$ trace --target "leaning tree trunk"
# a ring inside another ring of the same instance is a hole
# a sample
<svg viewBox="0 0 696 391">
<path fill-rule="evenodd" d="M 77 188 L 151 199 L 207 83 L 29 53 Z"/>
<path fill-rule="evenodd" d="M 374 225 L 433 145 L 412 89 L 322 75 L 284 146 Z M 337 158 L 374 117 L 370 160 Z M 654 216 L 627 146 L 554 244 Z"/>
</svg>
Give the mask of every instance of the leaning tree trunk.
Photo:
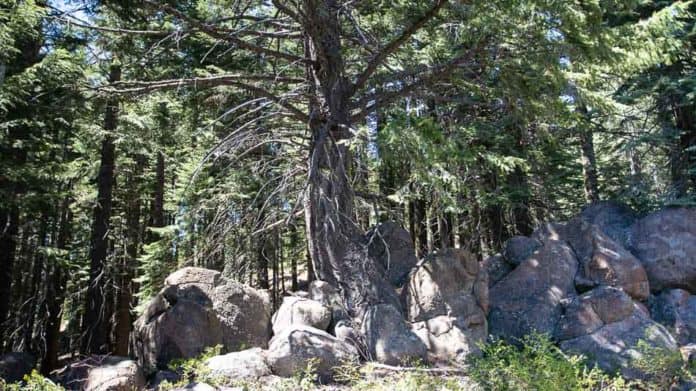
<svg viewBox="0 0 696 391">
<path fill-rule="evenodd" d="M 97 181 L 98 190 L 97 203 L 94 209 L 94 215 L 90 246 L 90 272 L 87 293 L 87 301 L 82 326 L 84 333 L 81 349 L 81 353 L 107 353 L 108 345 L 108 318 L 111 314 L 105 313 L 106 295 L 106 280 L 108 245 L 108 234 L 110 223 L 112 200 L 112 191 L 114 179 L 115 151 L 115 146 L 112 132 L 116 129 L 118 116 L 118 103 L 112 100 L 108 102 L 105 116 L 104 129 L 108 132 L 102 143 L 101 152 L 101 164 Z M 111 66 L 109 81 L 113 83 L 119 80 L 121 71 L 119 66 Z"/>
<path fill-rule="evenodd" d="M 331 0 L 305 0 L 307 27 L 306 53 L 319 65 L 307 68 L 309 79 L 313 82 L 312 91 L 319 98 L 310 100 L 310 115 L 311 149 L 308 184 L 304 202 L 308 243 L 316 277 L 339 288 L 347 313 L 358 322 L 369 306 L 383 302 L 393 303 L 398 307 L 396 295 L 379 273 L 374 262 L 369 257 L 362 233 L 352 218 L 354 195 L 349 178 L 350 153 L 345 141 L 351 138 L 348 108 L 350 84 L 345 75 L 345 68 L 342 56 L 338 16 L 339 7 Z"/>
</svg>

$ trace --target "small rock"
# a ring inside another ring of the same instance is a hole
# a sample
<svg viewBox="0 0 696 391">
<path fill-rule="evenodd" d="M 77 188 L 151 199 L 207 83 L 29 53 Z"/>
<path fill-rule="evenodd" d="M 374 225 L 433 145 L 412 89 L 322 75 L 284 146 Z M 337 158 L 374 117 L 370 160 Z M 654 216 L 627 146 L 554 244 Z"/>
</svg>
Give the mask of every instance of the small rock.
<svg viewBox="0 0 696 391">
<path fill-rule="evenodd" d="M 24 376 L 30 373 L 34 367 L 36 359 L 30 353 L 16 352 L 0 355 L 0 378 L 4 379 L 7 383 L 14 383 L 22 380 Z"/>
<path fill-rule="evenodd" d="M 210 369 L 213 376 L 218 376 L 233 379 L 257 379 L 271 374 L 270 368 L 266 362 L 264 351 L 259 348 L 254 348 L 241 351 L 212 357 L 206 361 L 206 366 Z"/>
<path fill-rule="evenodd" d="M 358 360 L 358 352 L 353 346 L 321 330 L 305 326 L 295 325 L 284 330 L 278 335 L 274 336 L 270 343 L 266 358 L 274 374 L 285 377 L 290 377 L 306 369 L 310 361 L 316 359 L 316 371 L 322 381 L 327 382 L 333 378 L 333 368 L 347 362 Z"/>
<path fill-rule="evenodd" d="M 272 318 L 274 334 L 278 334 L 292 325 L 303 325 L 313 327 L 322 330 L 327 330 L 332 318 L 330 310 L 320 302 L 295 296 L 287 296 L 283 298 L 282 303 L 277 311 Z"/>
</svg>

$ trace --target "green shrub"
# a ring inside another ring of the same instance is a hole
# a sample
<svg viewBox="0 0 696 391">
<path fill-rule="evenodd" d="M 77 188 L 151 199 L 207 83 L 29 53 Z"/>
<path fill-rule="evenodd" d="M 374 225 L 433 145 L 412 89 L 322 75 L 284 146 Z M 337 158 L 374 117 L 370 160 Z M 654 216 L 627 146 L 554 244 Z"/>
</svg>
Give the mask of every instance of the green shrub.
<svg viewBox="0 0 696 391">
<path fill-rule="evenodd" d="M 31 374 L 25 375 L 22 383 L 6 384 L 0 378 L 0 390 L 11 391 L 65 391 L 64 388 L 54 383 L 50 380 L 44 377 L 34 369 Z"/>
<path fill-rule="evenodd" d="M 181 375 L 181 380 L 173 384 L 166 382 L 160 386 L 160 389 L 166 390 L 185 386 L 192 382 L 199 382 L 206 383 L 212 386 L 218 386 L 223 385 L 223 379 L 212 375 L 210 370 L 205 363 L 210 358 L 219 355 L 222 349 L 221 345 L 206 348 L 202 354 L 194 358 L 186 359 L 180 359 L 172 360 L 168 365 L 171 370 L 176 372 Z"/>
<path fill-rule="evenodd" d="M 685 380 L 693 377 L 693 371 L 683 359 L 680 352 L 657 346 L 652 345 L 641 339 L 635 347 L 641 356 L 633 360 L 632 365 L 647 375 L 648 379 L 645 383 L 648 388 L 656 390 L 665 390 L 676 384 L 681 380 Z"/>
<path fill-rule="evenodd" d="M 486 390 L 527 390 L 550 391 L 565 390 L 570 391 L 611 390 L 623 390 L 629 388 L 623 379 L 610 377 L 597 368 L 590 368 L 586 365 L 582 356 L 570 356 L 563 353 L 547 336 L 535 334 L 525 337 L 521 342 L 522 346 L 518 348 L 502 341 L 498 341 L 482 347 L 483 352 L 482 356 L 471 360 L 471 377 Z"/>
</svg>

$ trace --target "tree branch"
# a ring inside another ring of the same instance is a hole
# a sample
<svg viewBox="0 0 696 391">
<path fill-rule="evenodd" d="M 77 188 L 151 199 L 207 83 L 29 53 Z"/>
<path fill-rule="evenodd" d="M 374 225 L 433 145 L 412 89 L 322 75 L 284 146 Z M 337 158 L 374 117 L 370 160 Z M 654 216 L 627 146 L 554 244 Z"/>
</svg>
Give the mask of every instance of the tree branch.
<svg viewBox="0 0 696 391">
<path fill-rule="evenodd" d="M 208 24 L 190 17 L 184 13 L 167 4 L 161 4 L 153 0 L 144 0 L 147 4 L 169 13 L 181 19 L 192 26 L 214 38 L 224 40 L 235 44 L 240 48 L 256 53 L 263 54 L 273 57 L 287 60 L 292 62 L 313 63 L 312 60 L 300 56 L 255 45 L 248 42 L 231 34 L 227 33 L 215 28 Z"/>
<path fill-rule="evenodd" d="M 447 0 L 436 0 L 435 4 L 423 15 L 407 28 L 397 37 L 390 42 L 384 47 L 380 49 L 374 57 L 369 61 L 365 70 L 358 77 L 351 89 L 351 96 L 364 86 L 377 69 L 386 59 L 390 55 L 401 46 L 414 34 L 430 20 L 436 16 L 438 12 L 447 2 Z"/>
</svg>

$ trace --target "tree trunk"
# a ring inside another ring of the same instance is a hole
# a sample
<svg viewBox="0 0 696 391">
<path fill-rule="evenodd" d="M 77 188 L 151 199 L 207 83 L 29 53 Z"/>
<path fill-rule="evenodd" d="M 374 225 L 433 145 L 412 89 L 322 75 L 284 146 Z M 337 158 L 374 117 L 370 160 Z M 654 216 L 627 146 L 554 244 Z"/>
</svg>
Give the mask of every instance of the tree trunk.
<svg viewBox="0 0 696 391">
<path fill-rule="evenodd" d="M 306 27 L 308 37 L 306 50 L 318 66 L 308 68 L 311 80 L 321 99 L 310 99 L 310 114 L 311 152 L 308 171 L 309 177 L 304 203 L 309 248 L 316 275 L 337 288 L 341 294 L 347 313 L 358 322 L 369 306 L 382 302 L 394 303 L 398 307 L 398 298 L 378 272 L 374 263 L 369 257 L 360 230 L 352 219 L 354 193 L 348 177 L 350 158 L 348 146 L 343 141 L 351 137 L 348 111 L 350 83 L 346 77 L 341 47 L 339 25 L 339 5 L 333 0 L 305 0 L 305 9 L 307 21 Z"/>
<path fill-rule="evenodd" d="M 53 266 L 53 271 L 47 292 L 47 316 L 48 316 L 46 328 L 46 351 L 41 366 L 41 370 L 44 375 L 50 374 L 50 372 L 58 367 L 58 358 L 60 351 L 60 333 L 61 313 L 65 292 L 67 280 L 67 276 L 64 272 L 61 265 L 57 263 Z M 69 207 L 70 203 L 70 199 L 66 197 L 61 207 L 58 237 L 56 243 L 56 248 L 64 251 L 67 247 L 71 233 L 72 215 Z"/>
<path fill-rule="evenodd" d="M 678 147 L 679 151 L 676 160 L 678 165 L 675 170 L 674 181 L 678 197 L 686 196 L 689 188 L 696 194 L 696 105 L 679 105 L 675 104 L 675 123 L 680 132 L 679 136 Z"/>
<path fill-rule="evenodd" d="M 15 260 L 15 254 L 17 246 L 17 237 L 19 230 L 19 209 L 14 201 L 9 208 L 0 211 L 0 297 L 3 298 L 0 302 L 0 336 L 4 340 L 7 338 L 9 327 L 5 324 L 9 322 L 8 315 L 11 302 L 8 298 L 12 297 L 12 286 L 13 272 Z"/>
<path fill-rule="evenodd" d="M 141 240 L 140 233 L 141 204 L 140 193 L 141 178 L 144 167 L 144 157 L 137 155 L 135 167 L 126 180 L 127 195 L 126 206 L 126 243 L 125 256 L 123 257 L 119 275 L 117 279 L 117 291 L 118 291 L 114 332 L 114 354 L 121 356 L 128 356 L 129 336 L 132 328 L 133 318 L 131 311 L 131 307 L 133 303 L 133 282 Z"/>
<path fill-rule="evenodd" d="M 82 324 L 83 334 L 81 352 L 85 354 L 93 353 L 104 354 L 108 352 L 108 319 L 111 314 L 104 313 L 106 296 L 105 285 L 107 279 L 105 275 L 108 251 L 108 233 L 110 226 L 112 199 L 112 189 L 114 180 L 115 150 L 113 131 L 117 128 L 118 116 L 118 101 L 110 100 L 107 104 L 104 123 L 104 128 L 107 133 L 102 143 L 101 150 L 101 161 L 97 184 L 98 190 L 97 203 L 94 209 L 94 217 L 90 245 L 90 265 L 89 284 L 87 290 L 87 301 Z M 119 65 L 112 65 L 108 81 L 112 83 L 120 80 L 121 69 Z"/>
<path fill-rule="evenodd" d="M 590 128 L 580 132 L 580 138 L 582 157 L 582 161 L 584 182 L 586 201 L 589 203 L 594 203 L 600 200 L 598 184 L 597 166 L 593 140 L 593 132 Z"/>
</svg>

